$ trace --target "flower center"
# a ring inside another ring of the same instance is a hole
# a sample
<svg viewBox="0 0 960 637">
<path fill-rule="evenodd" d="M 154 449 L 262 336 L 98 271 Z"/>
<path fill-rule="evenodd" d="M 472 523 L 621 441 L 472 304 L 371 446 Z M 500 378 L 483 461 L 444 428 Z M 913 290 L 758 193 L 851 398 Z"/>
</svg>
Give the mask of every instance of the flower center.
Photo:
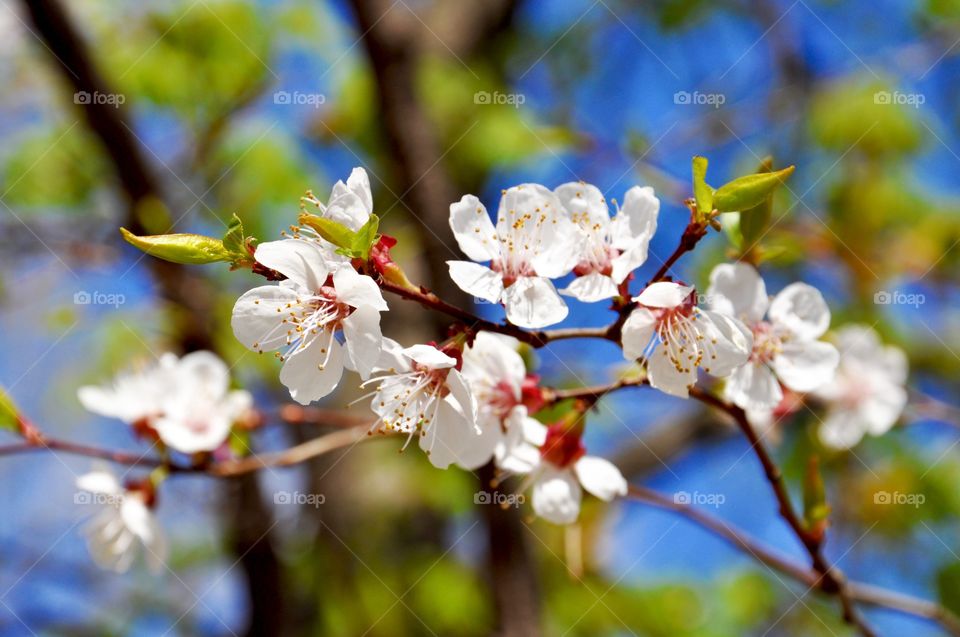
<svg viewBox="0 0 960 637">
<path fill-rule="evenodd" d="M 774 359 L 782 350 L 783 340 L 774 328 L 772 324 L 766 321 L 760 321 L 751 326 L 754 339 L 753 349 L 751 355 L 751 361 L 759 363 L 768 363 Z"/>
<path fill-rule="evenodd" d="M 492 270 L 501 274 L 503 284 L 505 288 L 511 286 L 519 278 L 525 276 L 535 276 L 532 266 L 527 262 L 514 259 L 492 261 L 490 266 Z"/>
<path fill-rule="evenodd" d="M 585 455 L 586 450 L 579 435 L 569 430 L 566 423 L 557 423 L 548 427 L 546 439 L 541 449 L 541 457 L 548 462 L 559 468 L 564 468 L 569 466 Z"/>
</svg>

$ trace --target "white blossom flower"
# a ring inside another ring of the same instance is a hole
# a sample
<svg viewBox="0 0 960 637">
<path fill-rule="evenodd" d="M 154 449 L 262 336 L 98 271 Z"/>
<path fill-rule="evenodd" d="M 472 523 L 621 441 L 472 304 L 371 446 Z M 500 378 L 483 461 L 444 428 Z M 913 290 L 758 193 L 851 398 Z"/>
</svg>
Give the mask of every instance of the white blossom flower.
<svg viewBox="0 0 960 637">
<path fill-rule="evenodd" d="M 226 441 L 234 422 L 243 418 L 252 409 L 252 398 L 248 392 L 241 390 L 229 391 L 229 372 L 224 362 L 211 352 L 197 351 L 180 358 L 173 354 L 164 354 L 156 364 L 141 370 L 118 375 L 110 387 L 85 386 L 78 389 L 78 398 L 85 408 L 94 413 L 119 419 L 137 428 L 143 427 L 155 432 L 166 445 L 175 450 L 187 453 L 215 450 Z"/>
<path fill-rule="evenodd" d="M 819 429 L 819 437 L 824 444 L 834 449 L 848 449 L 857 444 L 865 434 L 879 436 L 890 430 L 900 417 L 908 399 L 905 383 L 907 378 L 908 365 L 905 353 L 899 347 L 883 345 L 876 331 L 866 325 L 848 325 L 837 331 L 835 341 L 840 353 L 840 360 L 835 380 L 814 391 L 813 395 L 828 403 L 828 411 Z"/>
<path fill-rule="evenodd" d="M 92 493 L 103 506 L 102 510 L 89 521 L 84 530 L 90 555 L 99 566 L 120 573 L 127 571 L 138 553 L 139 545 L 143 545 L 146 562 L 152 572 L 160 572 L 168 556 L 168 546 L 163 532 L 150 509 L 150 497 L 144 489 L 125 489 L 113 474 L 106 467 L 99 467 L 77 479 L 76 485 L 79 489 Z"/>
<path fill-rule="evenodd" d="M 547 427 L 531 417 L 522 408 L 511 413 L 512 422 L 508 430 L 506 446 L 507 452 L 500 466 L 507 473 L 527 474 L 520 491 L 532 487 L 532 507 L 537 515 L 555 524 L 570 524 L 578 519 L 583 489 L 606 502 L 627 494 L 628 484 L 617 467 L 607 460 L 599 457 L 586 455 L 586 450 L 579 435 L 568 430 L 564 422 Z"/>
<path fill-rule="evenodd" d="M 573 271 L 578 276 L 571 284 L 560 292 L 586 302 L 595 302 L 619 295 L 618 288 L 634 270 L 647 260 L 649 242 L 656 230 L 660 203 L 652 188 L 635 186 L 627 191 L 622 208 L 618 207 L 616 214 L 611 220 L 606 202 L 598 187 L 582 182 L 572 182 L 559 186 L 555 192 L 576 226 L 578 233 L 578 261 Z"/>
<path fill-rule="evenodd" d="M 559 322 L 567 316 L 569 310 L 549 279 L 568 274 L 576 263 L 576 231 L 556 195 L 542 185 L 525 184 L 505 190 L 500 200 L 496 228 L 492 223 L 483 204 L 474 195 L 467 195 L 450 206 L 450 224 L 461 250 L 475 262 L 491 262 L 489 267 L 469 261 L 448 261 L 451 277 L 458 286 L 469 294 L 492 303 L 503 303 L 508 321 L 523 328 L 540 328 Z"/>
<path fill-rule="evenodd" d="M 277 356 L 284 362 L 279 378 L 295 401 L 305 405 L 329 394 L 338 386 L 345 365 L 367 379 L 377 361 L 381 348 L 380 312 L 389 310 L 379 288 L 372 278 L 359 274 L 350 265 L 343 265 L 330 274 L 335 265 L 327 259 L 327 251 L 316 241 L 296 238 L 260 244 L 255 251 L 256 261 L 288 277 L 277 285 L 260 286 L 247 292 L 235 303 L 231 324 L 238 340 L 253 351 L 282 350 Z M 338 331 L 343 333 L 344 346 L 335 338 Z"/>
<path fill-rule="evenodd" d="M 696 383 L 698 366 L 715 377 L 724 377 L 746 362 L 751 352 L 753 341 L 751 333 L 739 320 L 720 313 L 701 309 L 696 304 L 696 296 L 694 288 L 671 282 L 658 282 L 652 284 L 633 300 L 638 304 L 623 325 L 622 334 L 623 353 L 627 360 L 646 360 L 648 378 L 651 386 L 672 395 L 687 398 L 689 387 Z"/>
<path fill-rule="evenodd" d="M 353 169 L 346 183 L 339 180 L 333 186 L 328 202 L 324 204 L 311 193 L 302 198 L 303 204 L 310 204 L 317 208 L 321 216 L 331 219 L 355 231 L 361 228 L 369 219 L 373 211 L 372 195 L 368 175 L 363 168 L 358 167 Z"/>
<path fill-rule="evenodd" d="M 829 327 L 830 311 L 819 291 L 804 283 L 794 283 L 786 287 L 770 301 L 765 285 L 756 269 L 745 263 L 719 264 L 712 270 L 707 296 L 711 309 L 737 318 L 744 322 L 753 334 L 753 346 L 749 362 L 733 371 L 727 380 L 724 391 L 726 399 L 753 414 L 753 420 L 760 421 L 758 414 L 775 409 L 784 397 L 781 385 L 795 392 L 809 392 L 832 381 L 840 356 L 832 344 L 818 340 Z"/>
<path fill-rule="evenodd" d="M 370 407 L 379 416 L 370 431 L 407 434 L 407 445 L 415 435 L 434 466 L 444 469 L 454 463 L 472 464 L 473 446 L 480 442 L 481 432 L 477 424 L 477 405 L 465 379 L 457 369 L 457 360 L 432 345 L 420 344 L 405 348 L 390 339 L 384 339 L 384 349 L 377 367 L 383 372 L 366 382 L 378 384 Z"/>
</svg>

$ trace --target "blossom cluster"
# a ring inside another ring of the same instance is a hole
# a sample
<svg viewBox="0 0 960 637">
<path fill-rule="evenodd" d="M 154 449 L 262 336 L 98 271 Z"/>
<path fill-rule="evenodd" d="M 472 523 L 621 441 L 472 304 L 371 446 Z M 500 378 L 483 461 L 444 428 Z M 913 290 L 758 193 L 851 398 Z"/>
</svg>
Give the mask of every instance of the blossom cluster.
<svg viewBox="0 0 960 637">
<path fill-rule="evenodd" d="M 828 407 L 819 430 L 823 444 L 840 449 L 855 445 L 865 433 L 880 435 L 895 424 L 906 402 L 906 362 L 901 351 L 882 344 L 870 327 L 849 325 L 830 335 L 831 313 L 820 291 L 802 281 L 787 285 L 771 298 L 755 266 L 741 262 L 715 266 L 704 295 L 693 285 L 661 275 L 643 286 L 635 285 L 635 271 L 647 261 L 661 205 L 652 188 L 634 186 L 612 210 L 599 188 L 578 181 L 551 189 L 534 183 L 504 189 L 493 218 L 478 197 L 469 194 L 450 206 L 449 226 L 467 260 L 448 261 L 450 278 L 469 295 L 504 307 L 507 324 L 484 323 L 485 329 L 456 326 L 447 341 L 402 345 L 381 333 L 381 313 L 390 310 L 383 294 L 394 283 L 416 299 L 427 294 L 408 282 L 388 254 L 395 241 L 386 235 L 373 235 L 365 246 L 346 246 L 337 238 L 359 236 L 377 222 L 367 172 L 357 167 L 346 182 L 337 182 L 325 203 L 311 194 L 303 200 L 310 214 L 280 240 L 262 243 L 251 251 L 257 270 L 273 282 L 248 290 L 234 304 L 231 323 L 236 338 L 254 353 L 273 352 L 280 364 L 279 379 L 294 400 L 304 406 L 323 399 L 340 387 L 345 370 L 358 374 L 375 418 L 369 433 L 405 437 L 404 449 L 415 439 L 433 465 L 444 470 L 452 465 L 471 471 L 493 462 L 501 477 L 520 476 L 518 490 L 530 490 L 533 512 L 552 523 L 569 524 L 578 518 L 584 491 L 606 502 L 627 493 L 627 480 L 610 461 L 587 453 L 583 435 L 591 401 L 579 401 L 549 422 L 544 407 L 557 401 L 525 363 L 518 340 L 505 334 L 519 328 L 538 330 L 560 323 L 569 315 L 565 297 L 586 303 L 608 302 L 621 318 L 613 333 L 626 360 L 638 367 L 642 383 L 671 396 L 687 398 L 704 374 L 711 377 L 723 400 L 741 411 L 758 430 L 766 431 L 785 415 L 817 400 Z M 250 415 L 252 401 L 246 392 L 229 390 L 227 367 L 210 353 L 199 352 L 180 359 L 168 354 L 156 366 L 118 378 L 111 388 L 82 388 L 79 398 L 89 410 L 123 420 L 178 453 L 210 453 L 222 448 L 234 425 Z M 154 492 L 139 485 L 126 488 L 96 472 L 80 480 L 85 490 L 122 494 L 123 508 L 135 511 L 95 523 L 92 535 L 101 539 L 94 553 L 113 566 L 125 567 L 132 538 L 157 547 L 155 526 L 143 520 Z"/>
</svg>

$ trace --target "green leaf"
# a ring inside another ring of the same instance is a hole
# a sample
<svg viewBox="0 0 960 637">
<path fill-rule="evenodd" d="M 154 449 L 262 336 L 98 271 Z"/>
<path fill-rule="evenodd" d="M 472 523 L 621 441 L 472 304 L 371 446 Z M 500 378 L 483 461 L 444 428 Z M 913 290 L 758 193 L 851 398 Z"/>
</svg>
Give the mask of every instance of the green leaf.
<svg viewBox="0 0 960 637">
<path fill-rule="evenodd" d="M 338 247 L 351 251 L 354 245 L 356 233 L 344 225 L 330 219 L 308 213 L 302 213 L 299 217 L 300 224 L 305 225 L 313 229 L 323 238 Z"/>
<path fill-rule="evenodd" d="M 795 170 L 793 165 L 779 171 L 753 174 L 737 178 L 717 189 L 713 195 L 713 206 L 721 212 L 743 211 L 757 206 L 770 196 Z"/>
<path fill-rule="evenodd" d="M 124 228 L 120 228 L 121 233 L 127 242 L 150 255 L 164 260 L 182 264 L 204 264 L 218 262 L 231 262 L 235 260 L 235 255 L 226 249 L 222 241 L 214 238 L 193 234 L 178 234 L 139 236 L 135 235 Z"/>
<path fill-rule="evenodd" d="M 243 256 L 247 256 L 246 247 L 246 242 L 242 222 L 236 214 L 233 214 L 227 230 L 222 240 L 223 247 L 229 251 Z"/>
<path fill-rule="evenodd" d="M 747 250 L 752 249 L 763 236 L 772 218 L 772 197 L 766 197 L 757 205 L 740 212 L 739 227 L 743 247 Z M 768 173 L 772 172 L 773 161 L 771 156 L 763 160 L 758 168 L 758 173 Z"/>
<path fill-rule="evenodd" d="M 708 161 L 705 157 L 695 156 L 692 161 L 693 185 L 694 198 L 696 202 L 698 212 L 703 215 L 710 213 L 714 208 L 714 197 L 715 193 L 714 189 L 705 182 L 705 177 L 708 165 Z"/>
<path fill-rule="evenodd" d="M 17 432 L 20 432 L 20 421 L 19 410 L 12 399 L 6 391 L 0 386 L 0 429 L 6 429 Z"/>
<path fill-rule="evenodd" d="M 377 232 L 379 225 L 379 216 L 371 214 L 369 220 L 358 230 L 354 236 L 354 241 L 351 247 L 356 256 L 365 260 L 369 259 L 370 251 L 372 247 L 377 241 Z"/>
</svg>

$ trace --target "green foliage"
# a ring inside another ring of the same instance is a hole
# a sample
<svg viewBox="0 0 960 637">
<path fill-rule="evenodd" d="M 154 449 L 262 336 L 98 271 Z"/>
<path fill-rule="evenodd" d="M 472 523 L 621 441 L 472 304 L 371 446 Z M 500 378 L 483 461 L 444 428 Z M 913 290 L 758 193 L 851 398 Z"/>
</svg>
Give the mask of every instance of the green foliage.
<svg viewBox="0 0 960 637">
<path fill-rule="evenodd" d="M 106 170 L 101 159 L 100 148 L 96 146 L 82 125 L 76 124 L 70 127 L 33 131 L 17 146 L 11 149 L 3 164 L 4 199 L 8 205 L 17 207 L 21 210 L 25 207 L 52 206 L 70 209 L 88 201 L 94 191 L 101 186 L 102 177 Z"/>
<path fill-rule="evenodd" d="M 714 189 L 707 184 L 705 180 L 708 164 L 708 160 L 704 157 L 695 156 L 692 161 L 693 190 L 698 212 L 702 215 L 710 213 L 714 208 Z"/>
<path fill-rule="evenodd" d="M 0 429 L 5 429 L 13 431 L 19 431 L 19 410 L 13 400 L 4 388 L 0 386 Z"/>
<path fill-rule="evenodd" d="M 202 235 L 183 233 L 160 235 L 138 236 L 121 227 L 120 231 L 126 241 L 149 255 L 168 261 L 181 264 L 205 264 L 217 262 L 237 263 L 249 259 L 249 255 L 245 249 L 241 240 L 239 251 L 230 250 L 223 241 Z M 227 236 L 233 246 L 237 244 L 237 231 L 242 238 L 242 226 L 238 228 L 232 223 Z M 235 223 L 240 224 L 238 218 Z"/>
<path fill-rule="evenodd" d="M 331 219 L 308 213 L 300 213 L 299 222 L 313 229 L 323 238 L 338 247 L 337 253 L 348 257 L 361 259 L 365 261 L 369 258 L 371 249 L 378 239 L 377 231 L 379 224 L 379 219 L 377 215 L 371 214 L 367 222 L 358 230 L 354 231 L 342 224 Z"/>
<path fill-rule="evenodd" d="M 741 211 L 741 219 L 744 211 L 750 210 L 758 206 L 770 197 L 773 193 L 794 171 L 794 167 L 790 166 L 784 169 L 773 172 L 763 172 L 739 177 L 723 185 L 713 193 L 713 205 L 719 212 L 726 212 Z"/>
</svg>

